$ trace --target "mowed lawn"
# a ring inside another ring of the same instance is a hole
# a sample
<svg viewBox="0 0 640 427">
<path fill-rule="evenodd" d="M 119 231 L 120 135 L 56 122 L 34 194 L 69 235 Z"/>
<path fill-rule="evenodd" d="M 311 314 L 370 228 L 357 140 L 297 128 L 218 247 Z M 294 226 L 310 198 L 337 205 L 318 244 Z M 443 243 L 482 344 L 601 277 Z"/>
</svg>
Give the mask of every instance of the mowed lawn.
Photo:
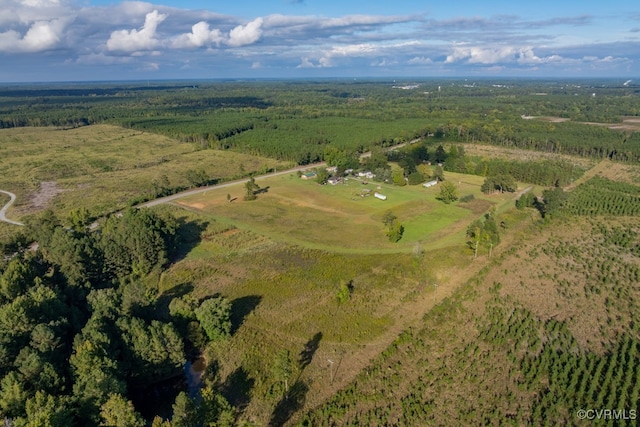
<svg viewBox="0 0 640 427">
<path fill-rule="evenodd" d="M 178 202 L 182 206 L 200 211 L 222 221 L 266 235 L 274 239 L 313 248 L 334 251 L 392 252 L 412 250 L 416 244 L 442 246 L 442 240 L 449 242 L 452 234 L 462 239 L 459 232 L 465 230 L 467 224 L 482 214 L 477 210 L 479 203 L 486 210 L 495 203 L 501 202 L 502 196 L 490 201 L 478 190 L 483 178 L 473 176 L 450 174 L 451 179 L 457 184 L 461 195 L 472 194 L 479 199 L 472 204 L 456 203 L 447 205 L 436 199 L 440 191 L 438 186 L 425 188 L 420 185 L 401 187 L 373 182 L 368 183 L 352 178 L 339 185 L 319 185 L 313 181 L 305 181 L 293 174 L 282 176 L 258 179 L 257 184 L 267 190 L 254 201 L 244 201 L 245 188 L 243 184 L 230 187 L 211 189 L 205 193 L 182 199 Z M 406 228 L 401 242 L 393 243 L 388 241 L 382 217 L 389 209 Z M 373 196 L 376 191 L 388 198 L 382 201 Z M 229 203 L 228 196 L 235 200 Z"/>
</svg>

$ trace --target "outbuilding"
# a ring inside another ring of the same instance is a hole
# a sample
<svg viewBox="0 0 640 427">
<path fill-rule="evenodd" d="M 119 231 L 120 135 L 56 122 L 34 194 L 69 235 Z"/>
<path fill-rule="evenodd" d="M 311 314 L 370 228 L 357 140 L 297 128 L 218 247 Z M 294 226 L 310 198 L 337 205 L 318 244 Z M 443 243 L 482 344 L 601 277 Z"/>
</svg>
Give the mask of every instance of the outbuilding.
<svg viewBox="0 0 640 427">
<path fill-rule="evenodd" d="M 316 178 L 317 174 L 316 172 L 306 172 L 301 175 L 301 178 L 305 180 L 312 179 Z"/>
</svg>

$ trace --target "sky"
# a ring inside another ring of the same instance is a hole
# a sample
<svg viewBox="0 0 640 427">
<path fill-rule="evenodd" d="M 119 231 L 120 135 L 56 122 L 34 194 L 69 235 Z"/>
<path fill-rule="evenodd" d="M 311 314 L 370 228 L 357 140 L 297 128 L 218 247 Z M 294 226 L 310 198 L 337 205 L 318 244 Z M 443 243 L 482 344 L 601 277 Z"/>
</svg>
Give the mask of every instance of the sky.
<svg viewBox="0 0 640 427">
<path fill-rule="evenodd" d="M 127 80 L 364 77 L 566 77 L 589 78 L 593 77 L 640 78 L 640 0 L 533 0 L 525 1 L 481 0 L 197 0 L 159 0 L 155 2 L 92 0 L 0 0 L 0 82 L 29 82 Z"/>
</svg>

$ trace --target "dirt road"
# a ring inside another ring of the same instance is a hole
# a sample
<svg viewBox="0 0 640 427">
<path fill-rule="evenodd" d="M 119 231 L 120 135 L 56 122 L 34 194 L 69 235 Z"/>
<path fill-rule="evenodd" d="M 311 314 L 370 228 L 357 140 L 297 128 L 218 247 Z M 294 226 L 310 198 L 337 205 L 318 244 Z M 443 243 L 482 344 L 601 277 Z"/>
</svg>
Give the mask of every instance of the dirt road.
<svg viewBox="0 0 640 427">
<path fill-rule="evenodd" d="M 209 186 L 196 188 L 153 200 L 136 206 L 137 208 L 147 207 L 151 207 L 162 204 L 167 203 L 189 196 L 205 192 L 210 189 L 216 189 L 228 187 L 241 183 L 249 182 L 249 178 L 245 178 L 238 180 L 232 181 L 220 184 L 216 184 Z M 256 180 L 264 178 L 268 178 L 297 172 L 320 167 L 326 167 L 326 162 L 321 162 L 292 168 L 277 172 L 270 173 L 254 177 Z M 401 148 L 408 144 L 412 144 L 421 140 L 420 137 L 409 142 L 393 146 L 388 148 L 387 151 L 392 151 Z M 361 154 L 360 158 L 366 158 L 371 156 L 371 152 Z"/>
<path fill-rule="evenodd" d="M 15 225 L 22 226 L 25 224 L 15 221 L 6 218 L 6 212 L 10 206 L 14 203 L 16 198 L 15 194 L 12 193 L 7 191 L 1 190 L 0 189 L 0 193 L 6 194 L 10 197 L 10 201 L 6 204 L 0 209 L 0 221 L 2 221 Z"/>
<path fill-rule="evenodd" d="M 242 183 L 248 182 L 250 178 L 244 178 L 242 179 L 204 187 L 200 187 L 153 200 L 136 206 L 140 208 L 145 207 L 151 207 L 165 203 L 167 203 L 189 196 L 205 192 L 211 189 L 218 189 L 228 187 Z M 274 172 L 254 177 L 256 180 L 294 173 L 298 171 L 302 171 L 319 167 L 325 167 L 327 163 L 324 162 L 320 163 L 316 163 L 297 167 L 288 169 L 282 171 Z"/>
</svg>

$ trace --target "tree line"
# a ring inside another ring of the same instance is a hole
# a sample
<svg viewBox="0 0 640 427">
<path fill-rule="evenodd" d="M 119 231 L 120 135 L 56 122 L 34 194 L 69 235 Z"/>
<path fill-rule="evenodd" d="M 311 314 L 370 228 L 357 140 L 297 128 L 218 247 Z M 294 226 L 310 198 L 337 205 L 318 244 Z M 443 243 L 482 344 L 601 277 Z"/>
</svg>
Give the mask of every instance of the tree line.
<svg viewBox="0 0 640 427">
<path fill-rule="evenodd" d="M 163 134 L 176 139 L 219 149 L 229 149 L 304 163 L 322 160 L 322 146 L 329 144 L 354 151 L 404 142 L 422 136 L 441 141 L 474 142 L 631 162 L 640 160 L 640 140 L 637 132 L 624 132 L 575 122 L 557 123 L 521 119 L 522 115 L 553 115 L 584 121 L 617 122 L 623 116 L 640 115 L 640 101 L 630 88 L 601 85 L 597 88 L 586 85 L 580 88 L 567 83 L 563 89 L 548 82 L 513 82 L 507 85 L 494 85 L 484 82 L 469 88 L 457 82 L 424 81 L 414 90 L 398 90 L 392 82 L 336 82 L 226 82 L 192 85 L 161 85 L 149 88 L 104 86 L 73 88 L 42 88 L 0 89 L 0 127 L 41 126 L 74 127 L 98 123 L 108 123 Z M 537 91 L 549 94 L 545 97 L 534 95 Z M 592 97 L 594 90 L 604 96 Z"/>
</svg>

